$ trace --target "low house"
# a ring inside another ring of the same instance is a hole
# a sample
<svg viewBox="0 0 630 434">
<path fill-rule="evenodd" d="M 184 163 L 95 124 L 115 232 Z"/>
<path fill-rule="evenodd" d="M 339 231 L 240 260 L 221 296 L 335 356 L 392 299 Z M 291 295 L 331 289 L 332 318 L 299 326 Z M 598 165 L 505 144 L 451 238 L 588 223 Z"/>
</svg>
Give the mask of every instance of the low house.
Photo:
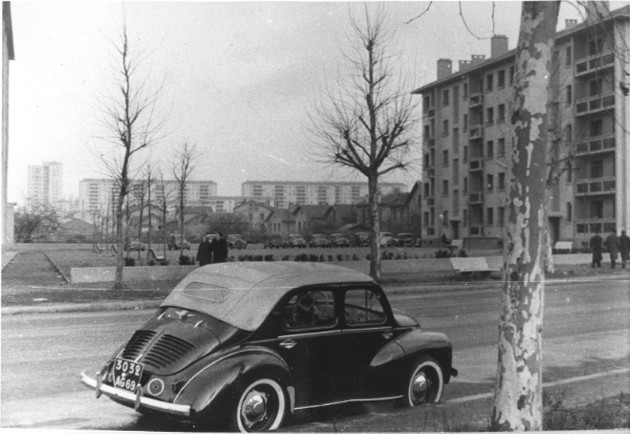
<svg viewBox="0 0 630 434">
<path fill-rule="evenodd" d="M 258 231 L 263 231 L 267 220 L 273 211 L 272 207 L 253 200 L 247 200 L 234 207 L 234 215 L 240 215 L 242 219 L 248 223 L 251 230 Z"/>
<path fill-rule="evenodd" d="M 416 182 L 409 193 L 402 193 L 398 192 L 385 195 L 382 196 L 378 204 L 380 224 L 381 231 L 386 231 L 394 233 L 412 233 L 418 237 L 421 237 L 421 182 Z M 369 203 L 366 201 L 357 205 L 358 215 L 358 223 L 369 226 L 370 222 L 370 214 Z"/>
<path fill-rule="evenodd" d="M 293 209 L 273 208 L 266 221 L 265 222 L 266 229 L 269 234 L 279 235 L 283 237 L 288 237 L 288 235 L 297 232 L 297 227 L 295 215 L 293 213 Z"/>
<path fill-rule="evenodd" d="M 100 233 L 101 228 L 100 226 L 96 227 L 94 223 L 89 223 L 84 220 L 77 218 L 70 218 L 72 219 L 63 220 L 59 222 L 58 230 L 50 237 L 56 241 L 69 242 L 90 242 L 93 240 L 95 232 Z"/>
</svg>

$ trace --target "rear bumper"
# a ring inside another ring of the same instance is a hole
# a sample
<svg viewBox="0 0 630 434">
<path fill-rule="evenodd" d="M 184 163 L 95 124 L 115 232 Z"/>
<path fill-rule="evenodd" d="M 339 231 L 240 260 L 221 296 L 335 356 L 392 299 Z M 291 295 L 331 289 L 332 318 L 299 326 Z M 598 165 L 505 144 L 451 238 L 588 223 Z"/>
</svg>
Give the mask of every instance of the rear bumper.
<svg viewBox="0 0 630 434">
<path fill-rule="evenodd" d="M 191 407 L 187 405 L 174 404 L 147 397 L 125 390 L 106 385 L 101 383 L 96 379 L 89 376 L 82 372 L 80 380 L 85 386 L 96 391 L 97 399 L 102 394 L 118 401 L 125 402 L 137 408 L 142 407 L 166 413 L 187 417 L 191 415 Z M 99 378 L 99 372 L 95 376 Z"/>
</svg>

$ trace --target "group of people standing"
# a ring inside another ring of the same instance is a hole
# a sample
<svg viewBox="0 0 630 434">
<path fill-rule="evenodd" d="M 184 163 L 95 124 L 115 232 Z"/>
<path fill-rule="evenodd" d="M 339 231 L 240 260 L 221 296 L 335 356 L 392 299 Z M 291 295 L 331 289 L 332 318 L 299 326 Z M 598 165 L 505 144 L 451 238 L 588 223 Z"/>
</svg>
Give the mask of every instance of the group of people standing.
<svg viewBox="0 0 630 434">
<path fill-rule="evenodd" d="M 630 259 L 630 237 L 626 236 L 626 231 L 622 230 L 620 236 L 617 236 L 616 232 L 613 231 L 605 240 L 597 233 L 590 239 L 590 246 L 592 253 L 592 267 L 601 267 L 601 262 L 603 258 L 603 248 L 605 244 L 610 256 L 611 268 L 615 268 L 618 256 L 619 253 L 621 257 L 621 265 L 624 269 L 627 261 Z"/>
<path fill-rule="evenodd" d="M 209 265 L 207 264 L 226 262 L 228 255 L 228 247 L 227 242 L 222 233 L 218 232 L 212 240 L 210 241 L 208 236 L 203 236 L 198 248 L 198 250 L 196 258 L 200 266 Z"/>
</svg>

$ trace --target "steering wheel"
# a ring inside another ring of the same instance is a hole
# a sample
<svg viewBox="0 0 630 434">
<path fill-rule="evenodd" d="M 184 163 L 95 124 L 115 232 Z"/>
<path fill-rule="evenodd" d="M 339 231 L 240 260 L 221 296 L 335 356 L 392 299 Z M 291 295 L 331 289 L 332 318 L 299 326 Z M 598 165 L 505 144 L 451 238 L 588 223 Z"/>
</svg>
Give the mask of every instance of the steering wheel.
<svg viewBox="0 0 630 434">
<path fill-rule="evenodd" d="M 317 318 L 321 317 L 323 312 L 317 305 L 323 303 L 323 305 L 328 306 L 329 300 L 328 296 L 326 293 L 319 291 L 314 291 L 312 292 L 306 292 L 299 297 L 294 307 L 293 306 L 292 317 L 293 321 L 298 322 L 304 322 L 299 320 L 300 315 L 310 315 L 311 324 L 315 324 Z"/>
</svg>

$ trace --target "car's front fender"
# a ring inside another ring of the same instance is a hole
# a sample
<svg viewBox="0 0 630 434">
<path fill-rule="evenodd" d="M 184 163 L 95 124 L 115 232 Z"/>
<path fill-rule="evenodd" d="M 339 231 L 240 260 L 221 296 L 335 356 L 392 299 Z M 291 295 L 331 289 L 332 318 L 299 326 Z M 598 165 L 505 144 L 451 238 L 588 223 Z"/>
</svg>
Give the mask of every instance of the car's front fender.
<svg viewBox="0 0 630 434">
<path fill-rule="evenodd" d="M 240 387 L 254 376 L 266 376 L 277 380 L 285 387 L 292 386 L 292 379 L 288 366 L 279 355 L 263 347 L 246 347 L 226 355 L 209 363 L 192 376 L 175 397 L 174 403 L 191 405 L 191 414 L 199 416 L 208 416 L 214 419 L 217 415 L 226 415 L 235 403 Z"/>
</svg>

